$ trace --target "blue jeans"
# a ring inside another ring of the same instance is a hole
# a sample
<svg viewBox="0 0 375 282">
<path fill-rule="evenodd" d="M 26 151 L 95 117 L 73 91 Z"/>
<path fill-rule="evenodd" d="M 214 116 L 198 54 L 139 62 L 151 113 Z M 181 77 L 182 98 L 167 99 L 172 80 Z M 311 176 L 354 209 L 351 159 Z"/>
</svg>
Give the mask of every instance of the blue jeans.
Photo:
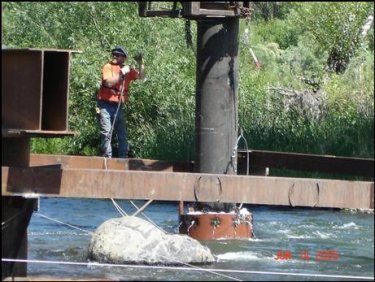
<svg viewBox="0 0 375 282">
<path fill-rule="evenodd" d="M 118 158 L 126 158 L 128 154 L 128 149 L 127 132 L 124 119 L 123 112 L 121 105 L 118 111 L 114 125 L 113 131 L 111 137 L 111 130 L 118 106 L 118 103 L 112 103 L 104 101 L 97 101 L 97 105 L 100 110 L 99 117 L 100 128 L 101 146 L 100 145 L 104 157 L 112 158 L 112 147 L 111 142 L 116 135 L 118 142 Z"/>
</svg>

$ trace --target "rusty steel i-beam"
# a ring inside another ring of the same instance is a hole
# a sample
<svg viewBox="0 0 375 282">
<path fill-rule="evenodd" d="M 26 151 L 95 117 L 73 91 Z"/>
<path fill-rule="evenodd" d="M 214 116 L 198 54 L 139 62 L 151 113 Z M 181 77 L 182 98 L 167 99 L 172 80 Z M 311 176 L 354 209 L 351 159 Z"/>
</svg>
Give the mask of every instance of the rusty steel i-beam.
<svg viewBox="0 0 375 282">
<path fill-rule="evenodd" d="M 181 172 L 192 168 L 179 163 L 176 168 L 169 162 L 150 160 L 126 159 L 113 159 L 105 162 L 104 158 L 49 155 L 31 155 L 31 167 L 27 168 L 2 167 L 2 195 L 21 195 L 75 197 L 137 199 L 148 199 L 174 201 L 202 201 L 228 203 L 233 202 L 253 204 L 317 207 L 373 209 L 374 187 L 373 181 L 355 181 L 259 176 L 214 174 Z M 47 165 L 39 165 L 42 161 Z"/>
</svg>

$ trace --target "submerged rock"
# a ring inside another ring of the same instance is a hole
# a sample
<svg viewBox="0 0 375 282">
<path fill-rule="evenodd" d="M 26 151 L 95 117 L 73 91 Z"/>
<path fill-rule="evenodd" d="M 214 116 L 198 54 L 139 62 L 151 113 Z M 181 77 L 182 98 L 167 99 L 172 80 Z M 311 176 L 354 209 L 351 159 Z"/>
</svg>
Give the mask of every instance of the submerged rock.
<svg viewBox="0 0 375 282">
<path fill-rule="evenodd" d="M 101 262 L 122 264 L 125 263 L 148 264 L 155 264 L 174 265 L 182 263 L 205 264 L 212 263 L 216 260 L 208 248 L 201 245 L 200 242 L 186 235 L 174 234 L 167 234 L 150 223 L 137 217 L 129 216 L 125 217 L 110 219 L 101 224 L 94 233 L 89 246 L 89 259 Z"/>
</svg>

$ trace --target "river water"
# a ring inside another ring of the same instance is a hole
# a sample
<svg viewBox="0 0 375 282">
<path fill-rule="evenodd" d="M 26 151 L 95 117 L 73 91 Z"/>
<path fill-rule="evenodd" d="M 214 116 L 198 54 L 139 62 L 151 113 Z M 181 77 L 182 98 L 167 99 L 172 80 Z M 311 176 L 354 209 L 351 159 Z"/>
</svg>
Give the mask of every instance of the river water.
<svg viewBox="0 0 375 282">
<path fill-rule="evenodd" d="M 208 246 L 217 258 L 216 264 L 195 267 L 168 267 L 116 265 L 102 265 L 87 261 L 87 253 L 91 235 L 99 225 L 108 219 L 121 216 L 111 200 L 97 199 L 42 198 L 39 203 L 39 210 L 33 214 L 28 230 L 28 259 L 32 261 L 28 265 L 28 275 L 33 277 L 107 279 L 119 280 L 208 281 L 236 281 L 240 280 L 251 281 L 334 281 L 351 280 L 366 281 L 374 279 L 374 214 L 356 213 L 334 209 L 319 209 L 258 206 L 246 206 L 253 215 L 254 220 L 253 225 L 255 238 L 248 240 L 231 240 L 201 241 L 202 244 Z M 143 213 L 156 224 L 169 233 L 177 233 L 178 225 L 178 202 L 154 202 L 145 209 Z M 116 200 L 117 204 L 129 215 L 137 210 L 128 200 Z M 143 201 L 133 201 L 140 208 L 145 202 Z"/>
</svg>

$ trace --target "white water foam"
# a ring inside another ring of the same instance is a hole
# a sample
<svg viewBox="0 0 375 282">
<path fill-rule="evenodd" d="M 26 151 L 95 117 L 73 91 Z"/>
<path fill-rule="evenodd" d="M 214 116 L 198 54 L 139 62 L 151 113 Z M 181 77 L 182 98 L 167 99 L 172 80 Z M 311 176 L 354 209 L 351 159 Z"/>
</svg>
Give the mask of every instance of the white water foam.
<svg viewBox="0 0 375 282">
<path fill-rule="evenodd" d="M 312 233 L 319 236 L 319 238 L 323 239 L 327 239 L 333 237 L 337 237 L 332 234 L 322 232 L 318 231 L 316 231 Z"/>
<path fill-rule="evenodd" d="M 308 235 L 289 235 L 288 238 L 293 239 L 308 239 L 313 238 L 312 236 Z"/>
<path fill-rule="evenodd" d="M 353 222 L 349 222 L 351 223 L 347 223 L 340 226 L 334 226 L 335 229 L 359 229 L 359 226 Z"/>
</svg>

